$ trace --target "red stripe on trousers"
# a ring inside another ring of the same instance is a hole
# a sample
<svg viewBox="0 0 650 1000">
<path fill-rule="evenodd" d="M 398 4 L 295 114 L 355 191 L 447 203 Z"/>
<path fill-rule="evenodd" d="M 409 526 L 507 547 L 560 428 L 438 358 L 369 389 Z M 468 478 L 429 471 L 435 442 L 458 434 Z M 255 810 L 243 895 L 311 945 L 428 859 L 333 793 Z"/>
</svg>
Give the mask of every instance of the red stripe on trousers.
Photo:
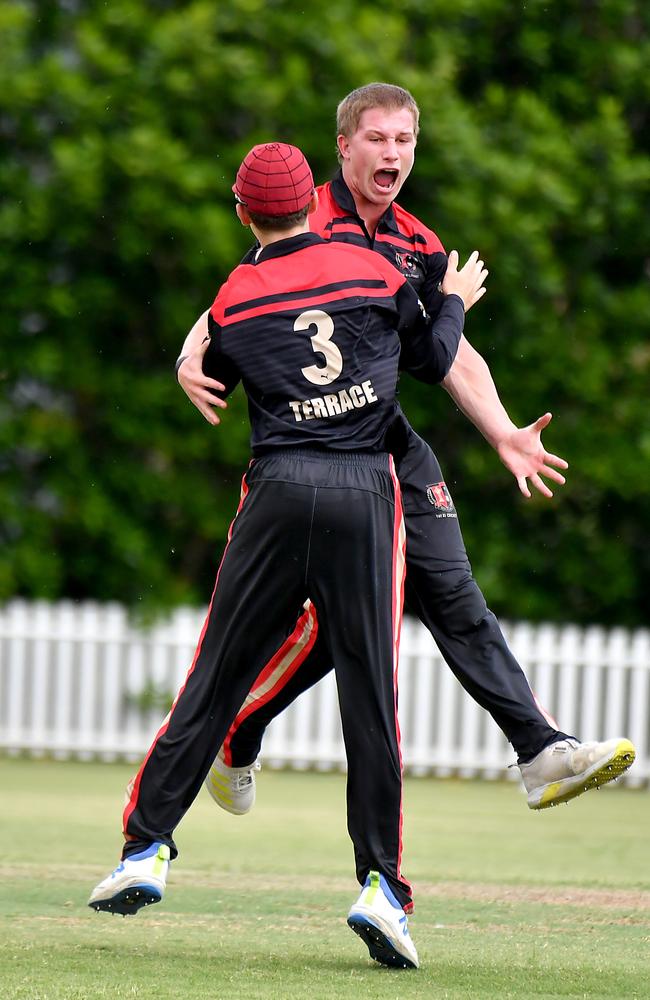
<svg viewBox="0 0 650 1000">
<path fill-rule="evenodd" d="M 298 653 L 285 672 L 283 672 L 274 685 L 263 695 L 242 707 L 231 725 L 222 747 L 224 763 L 228 766 L 232 766 L 231 744 L 236 731 L 246 718 L 265 705 L 283 689 L 312 650 L 318 634 L 318 623 L 316 609 L 310 601 L 310 606 L 298 620 L 295 629 L 260 673 L 251 688 L 249 695 L 253 695 L 266 681 L 282 660 L 300 640 L 310 619 L 312 620 L 312 632 L 303 650 Z"/>
<path fill-rule="evenodd" d="M 398 662 L 403 608 L 405 573 L 405 529 L 400 485 L 396 473 L 393 458 L 389 456 L 390 471 L 395 493 L 395 512 L 393 536 L 392 597 L 392 614 L 394 650 L 394 696 L 395 728 L 399 758 L 400 774 L 403 775 L 403 765 L 401 749 L 401 733 L 399 723 L 397 705 L 398 681 Z M 397 867 L 397 874 L 408 886 L 411 893 L 411 886 L 403 877 L 401 871 L 403 819 L 403 791 L 400 797 L 399 833 Z M 412 910 L 412 903 L 409 909 Z"/>
<path fill-rule="evenodd" d="M 249 490 L 244 474 L 242 482 L 239 505 L 228 530 L 227 541 L 222 558 L 220 562 L 207 614 L 200 635 L 192 663 L 168 713 L 162 725 L 158 731 L 134 780 L 129 799 L 123 813 L 123 833 L 126 840 L 131 839 L 127 832 L 128 821 L 137 805 L 139 794 L 141 778 L 145 767 L 160 738 L 167 730 L 175 707 L 187 684 L 188 680 L 195 668 L 200 653 L 207 628 L 218 583 L 221 569 L 230 542 L 235 521 L 241 510 Z"/>
</svg>

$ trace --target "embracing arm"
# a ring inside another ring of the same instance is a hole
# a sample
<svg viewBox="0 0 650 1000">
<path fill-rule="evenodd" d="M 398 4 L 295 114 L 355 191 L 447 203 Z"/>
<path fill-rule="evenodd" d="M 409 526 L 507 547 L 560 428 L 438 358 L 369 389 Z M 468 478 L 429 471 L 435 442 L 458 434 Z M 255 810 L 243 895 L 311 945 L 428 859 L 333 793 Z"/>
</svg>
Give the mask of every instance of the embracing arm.
<svg viewBox="0 0 650 1000">
<path fill-rule="evenodd" d="M 208 322 L 209 310 L 206 310 L 195 323 L 185 339 L 180 356 L 176 364 L 176 373 L 178 381 L 190 400 L 209 423 L 216 426 L 221 422 L 214 408 L 226 409 L 228 403 L 216 394 L 226 391 L 224 384 L 203 374 L 203 359 L 209 344 Z"/>
<path fill-rule="evenodd" d="M 501 460 L 516 478 L 521 493 L 528 499 L 531 495 L 526 479 L 545 497 L 552 497 L 553 493 L 539 476 L 543 475 L 559 484 L 564 484 L 565 479 L 556 469 L 568 469 L 568 463 L 557 456 L 546 452 L 541 442 L 541 433 L 551 420 L 551 413 L 546 413 L 528 427 L 519 428 L 513 423 L 500 400 L 487 363 L 463 336 L 460 342 L 454 363 L 442 383 L 460 409 L 495 449 Z"/>
</svg>

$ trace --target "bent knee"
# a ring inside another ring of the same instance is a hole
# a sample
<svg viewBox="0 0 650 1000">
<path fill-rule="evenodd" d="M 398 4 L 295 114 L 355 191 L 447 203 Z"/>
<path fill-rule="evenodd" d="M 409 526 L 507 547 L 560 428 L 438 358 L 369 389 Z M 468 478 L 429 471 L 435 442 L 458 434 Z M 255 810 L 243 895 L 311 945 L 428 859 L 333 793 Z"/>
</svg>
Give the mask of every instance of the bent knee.
<svg viewBox="0 0 650 1000">
<path fill-rule="evenodd" d="M 472 631 L 479 627 L 484 620 L 493 619 L 493 615 L 489 610 L 482 592 L 471 574 L 471 569 L 466 569 L 440 572 L 435 574 L 428 574 L 426 579 L 406 580 L 405 595 L 406 610 L 419 616 L 424 624 L 444 622 L 445 631 L 463 632 Z"/>
</svg>

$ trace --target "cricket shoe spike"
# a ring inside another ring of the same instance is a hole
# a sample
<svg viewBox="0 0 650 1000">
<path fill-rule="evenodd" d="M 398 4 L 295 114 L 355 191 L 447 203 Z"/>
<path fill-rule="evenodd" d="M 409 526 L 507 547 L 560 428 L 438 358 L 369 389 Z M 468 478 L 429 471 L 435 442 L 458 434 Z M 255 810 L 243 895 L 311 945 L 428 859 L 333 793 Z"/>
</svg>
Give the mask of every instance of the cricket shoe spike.
<svg viewBox="0 0 650 1000">
<path fill-rule="evenodd" d="M 634 746 L 627 738 L 617 738 L 602 742 L 589 742 L 581 743 L 571 737 L 556 742 L 545 748 L 530 762 L 519 766 L 524 785 L 528 794 L 528 806 L 532 809 L 543 809 L 568 801 L 584 792 L 616 779 L 628 769 L 635 760 L 636 752 Z"/>
<path fill-rule="evenodd" d="M 144 851 L 124 859 L 113 872 L 95 887 L 88 902 L 88 906 L 98 911 L 104 911 L 126 915 L 133 915 L 141 908 L 161 901 L 164 894 L 170 861 L 170 850 L 168 845 L 156 842 Z"/>
<path fill-rule="evenodd" d="M 417 952 L 408 930 L 408 919 L 404 910 L 392 892 L 384 876 L 372 870 L 368 876 L 358 899 L 353 905 L 348 913 L 347 922 L 351 928 L 368 946 L 370 957 L 382 965 L 401 968 L 419 968 Z"/>
<path fill-rule="evenodd" d="M 244 767 L 230 767 L 223 762 L 222 758 L 218 754 L 210 769 L 204 783 L 212 799 L 224 810 L 234 815 L 243 815 L 249 812 L 255 803 L 256 791 L 255 772 L 261 770 L 261 765 L 257 760 Z"/>
</svg>

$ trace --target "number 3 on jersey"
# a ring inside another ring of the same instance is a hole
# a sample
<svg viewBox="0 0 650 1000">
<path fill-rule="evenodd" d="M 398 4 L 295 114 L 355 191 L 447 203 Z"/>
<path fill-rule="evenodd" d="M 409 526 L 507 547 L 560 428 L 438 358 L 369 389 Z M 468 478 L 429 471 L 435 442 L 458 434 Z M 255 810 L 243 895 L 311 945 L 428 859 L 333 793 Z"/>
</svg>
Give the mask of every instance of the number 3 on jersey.
<svg viewBox="0 0 650 1000">
<path fill-rule="evenodd" d="M 310 337 L 313 352 L 323 354 L 326 363 L 324 367 L 315 364 L 301 369 L 303 376 L 311 383 L 317 385 L 323 385 L 331 383 L 340 375 L 343 365 L 343 358 L 338 348 L 331 339 L 334 332 L 334 324 L 332 318 L 326 313 L 320 310 L 308 310 L 298 316 L 294 324 L 294 331 L 299 332 L 315 327 L 317 332 Z"/>
</svg>

